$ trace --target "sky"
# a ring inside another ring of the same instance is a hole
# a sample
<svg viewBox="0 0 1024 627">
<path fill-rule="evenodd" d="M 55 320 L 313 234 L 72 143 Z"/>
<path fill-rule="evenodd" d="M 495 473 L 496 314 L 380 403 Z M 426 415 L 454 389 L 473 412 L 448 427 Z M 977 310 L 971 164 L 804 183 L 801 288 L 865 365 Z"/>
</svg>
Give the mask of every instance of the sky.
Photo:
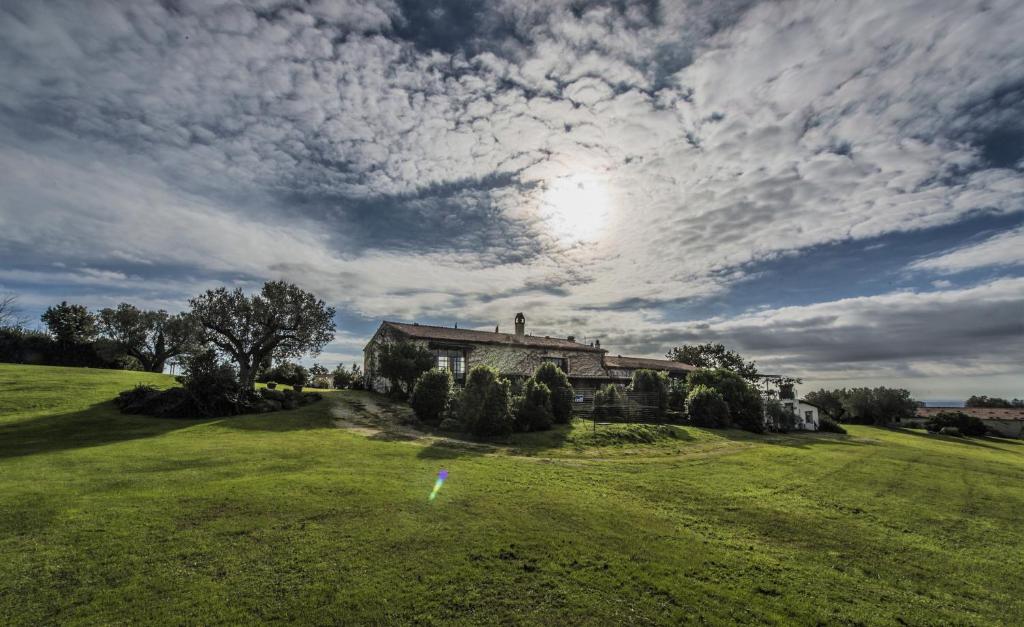
<svg viewBox="0 0 1024 627">
<path fill-rule="evenodd" d="M 254 290 L 270 278 L 296 282 L 338 308 L 338 335 L 318 359 L 327 364 L 361 360 L 361 349 L 382 319 L 508 330 L 521 310 L 532 334 L 597 339 L 613 354 L 659 356 L 678 344 L 718 341 L 756 360 L 762 371 L 803 377 L 803 389 L 860 385 L 902 386 L 921 399 L 958 399 L 974 393 L 1024 397 L 1024 10 L 1019 0 L 764 2 L 742 0 L 671 2 L 260 0 L 243 3 L 215 0 L 5 0 L 0 9 L 0 293 L 15 294 L 30 318 L 62 299 L 97 308 L 124 302 L 179 312 L 190 297 L 219 284 Z"/>
</svg>

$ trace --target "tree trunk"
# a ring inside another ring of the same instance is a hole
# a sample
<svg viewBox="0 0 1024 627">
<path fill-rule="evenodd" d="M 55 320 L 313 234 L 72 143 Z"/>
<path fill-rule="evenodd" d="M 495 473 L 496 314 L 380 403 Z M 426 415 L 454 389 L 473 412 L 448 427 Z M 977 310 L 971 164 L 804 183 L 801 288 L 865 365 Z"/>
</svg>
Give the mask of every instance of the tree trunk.
<svg viewBox="0 0 1024 627">
<path fill-rule="evenodd" d="M 254 389 L 256 371 L 247 360 L 238 360 L 239 364 L 239 382 L 244 394 L 250 394 Z"/>
</svg>

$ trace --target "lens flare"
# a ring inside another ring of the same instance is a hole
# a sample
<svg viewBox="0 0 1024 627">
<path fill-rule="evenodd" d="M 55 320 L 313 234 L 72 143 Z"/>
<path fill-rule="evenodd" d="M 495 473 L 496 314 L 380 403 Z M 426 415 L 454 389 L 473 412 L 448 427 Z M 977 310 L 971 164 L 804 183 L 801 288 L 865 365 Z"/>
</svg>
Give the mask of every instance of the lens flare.
<svg viewBox="0 0 1024 627">
<path fill-rule="evenodd" d="M 427 501 L 434 501 L 440 489 L 444 483 L 448 476 L 448 471 L 442 468 L 439 472 L 432 491 Z"/>
</svg>

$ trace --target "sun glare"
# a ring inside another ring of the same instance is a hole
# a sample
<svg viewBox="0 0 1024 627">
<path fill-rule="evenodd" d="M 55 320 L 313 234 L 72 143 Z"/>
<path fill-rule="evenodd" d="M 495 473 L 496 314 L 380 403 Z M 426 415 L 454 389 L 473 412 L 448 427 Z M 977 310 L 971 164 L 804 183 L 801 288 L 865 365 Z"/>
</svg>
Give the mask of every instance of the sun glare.
<svg viewBox="0 0 1024 627">
<path fill-rule="evenodd" d="M 555 179 L 548 187 L 543 196 L 540 211 L 542 217 L 546 220 L 560 240 L 573 242 L 590 241 L 598 238 L 607 223 L 610 201 L 607 186 L 597 177 L 574 175 Z"/>
</svg>

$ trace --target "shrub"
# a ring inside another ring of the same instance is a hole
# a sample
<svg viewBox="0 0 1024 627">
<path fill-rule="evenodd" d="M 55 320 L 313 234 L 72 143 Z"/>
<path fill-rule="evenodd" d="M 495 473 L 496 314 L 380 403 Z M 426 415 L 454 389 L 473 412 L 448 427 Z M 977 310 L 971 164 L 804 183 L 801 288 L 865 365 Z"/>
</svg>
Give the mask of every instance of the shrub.
<svg viewBox="0 0 1024 627">
<path fill-rule="evenodd" d="M 623 415 L 623 397 L 617 385 L 612 384 L 608 384 L 603 387 L 598 389 L 594 395 L 594 415 L 595 419 L 606 420 L 621 419 Z"/>
<path fill-rule="evenodd" d="M 765 404 L 765 411 L 769 430 L 785 433 L 796 428 L 796 416 L 793 411 L 785 408 L 779 400 L 774 398 L 768 400 Z"/>
<path fill-rule="evenodd" d="M 953 412 L 941 412 L 933 416 L 929 417 L 925 425 L 929 432 L 941 432 L 943 428 L 949 427 L 957 429 L 958 433 L 969 436 L 981 436 L 986 434 L 987 430 L 983 422 L 979 419 L 962 412 L 957 411 Z"/>
<path fill-rule="evenodd" d="M 436 424 L 440 422 L 447 406 L 453 383 L 450 371 L 434 368 L 423 373 L 416 381 L 410 401 L 412 407 L 418 419 L 429 424 Z"/>
<path fill-rule="evenodd" d="M 268 381 L 266 384 L 266 388 L 272 390 L 276 389 L 278 384 L 274 381 Z"/>
<path fill-rule="evenodd" d="M 827 416 L 819 416 L 819 421 L 818 430 L 822 432 L 829 432 L 834 433 L 845 434 L 848 432 L 842 426 Z"/>
<path fill-rule="evenodd" d="M 138 385 L 130 390 L 121 392 L 115 399 L 115 405 L 120 409 L 122 413 L 133 414 L 143 413 L 142 411 L 150 399 L 159 392 L 156 388 L 146 385 Z"/>
<path fill-rule="evenodd" d="M 667 406 L 669 410 L 680 412 L 685 412 L 687 393 L 687 385 L 685 380 L 681 379 L 670 379 L 669 382 L 667 397 Z"/>
<path fill-rule="evenodd" d="M 162 418 L 187 418 L 202 417 L 199 409 L 195 403 L 193 395 L 183 388 L 173 388 L 161 391 L 149 386 L 137 386 L 136 388 L 123 392 L 115 399 L 115 403 L 122 413 L 147 415 Z"/>
<path fill-rule="evenodd" d="M 391 343 L 382 344 L 378 350 L 377 359 L 379 375 L 390 381 L 390 394 L 397 397 L 405 398 L 412 392 L 416 381 L 421 374 L 434 366 L 436 361 L 431 352 L 423 346 L 406 341 L 399 341 Z"/>
<path fill-rule="evenodd" d="M 462 430 L 462 425 L 456 418 L 447 417 L 441 421 L 438 427 L 441 431 L 458 432 Z"/>
<path fill-rule="evenodd" d="M 309 382 L 310 377 L 309 372 L 304 366 L 291 362 L 283 362 L 262 372 L 256 379 L 261 382 L 268 382 L 273 381 L 289 385 L 304 385 Z"/>
<path fill-rule="evenodd" d="M 959 437 L 962 435 L 961 431 L 957 427 L 951 426 L 945 426 L 940 428 L 938 432 L 943 435 L 946 435 Z"/>
<path fill-rule="evenodd" d="M 634 372 L 627 391 L 640 396 L 640 404 L 654 407 L 657 415 L 661 416 L 667 407 L 669 386 L 667 373 L 648 369 L 642 369 Z"/>
<path fill-rule="evenodd" d="M 553 419 L 556 424 L 569 424 L 571 417 L 573 396 L 574 392 L 566 374 L 556 364 L 548 362 L 538 367 L 533 376 L 536 381 L 547 386 L 550 391 Z"/>
<path fill-rule="evenodd" d="M 207 417 L 228 416 L 246 412 L 247 408 L 245 404 L 252 392 L 243 390 L 240 386 L 236 370 L 231 364 L 221 361 L 213 350 L 207 350 L 186 356 L 184 360 L 185 374 L 183 378 L 184 387 L 191 395 L 198 411 L 197 416 Z"/>
<path fill-rule="evenodd" d="M 707 427 L 727 427 L 731 426 L 729 407 L 719 392 L 708 386 L 702 384 L 691 387 L 687 400 L 687 411 L 692 423 L 698 426 Z"/>
<path fill-rule="evenodd" d="M 729 418 L 732 424 L 740 428 L 757 433 L 764 432 L 763 407 L 761 397 L 756 389 L 739 375 L 728 370 L 720 369 L 713 370 L 705 369 L 699 369 L 690 373 L 688 377 L 688 382 L 691 388 L 703 385 L 711 388 L 718 392 L 727 405 Z"/>
<path fill-rule="evenodd" d="M 530 378 L 525 382 L 522 395 L 517 398 L 515 405 L 515 426 L 517 431 L 538 431 L 550 429 L 553 421 L 553 415 L 550 390 L 545 384 Z"/>
<path fill-rule="evenodd" d="M 500 378 L 497 370 L 486 366 L 476 366 L 469 371 L 465 387 L 461 396 L 460 406 L 461 422 L 469 432 L 479 436 L 498 435 L 506 435 L 512 432 L 513 422 L 510 410 L 510 383 L 505 379 Z"/>
</svg>

